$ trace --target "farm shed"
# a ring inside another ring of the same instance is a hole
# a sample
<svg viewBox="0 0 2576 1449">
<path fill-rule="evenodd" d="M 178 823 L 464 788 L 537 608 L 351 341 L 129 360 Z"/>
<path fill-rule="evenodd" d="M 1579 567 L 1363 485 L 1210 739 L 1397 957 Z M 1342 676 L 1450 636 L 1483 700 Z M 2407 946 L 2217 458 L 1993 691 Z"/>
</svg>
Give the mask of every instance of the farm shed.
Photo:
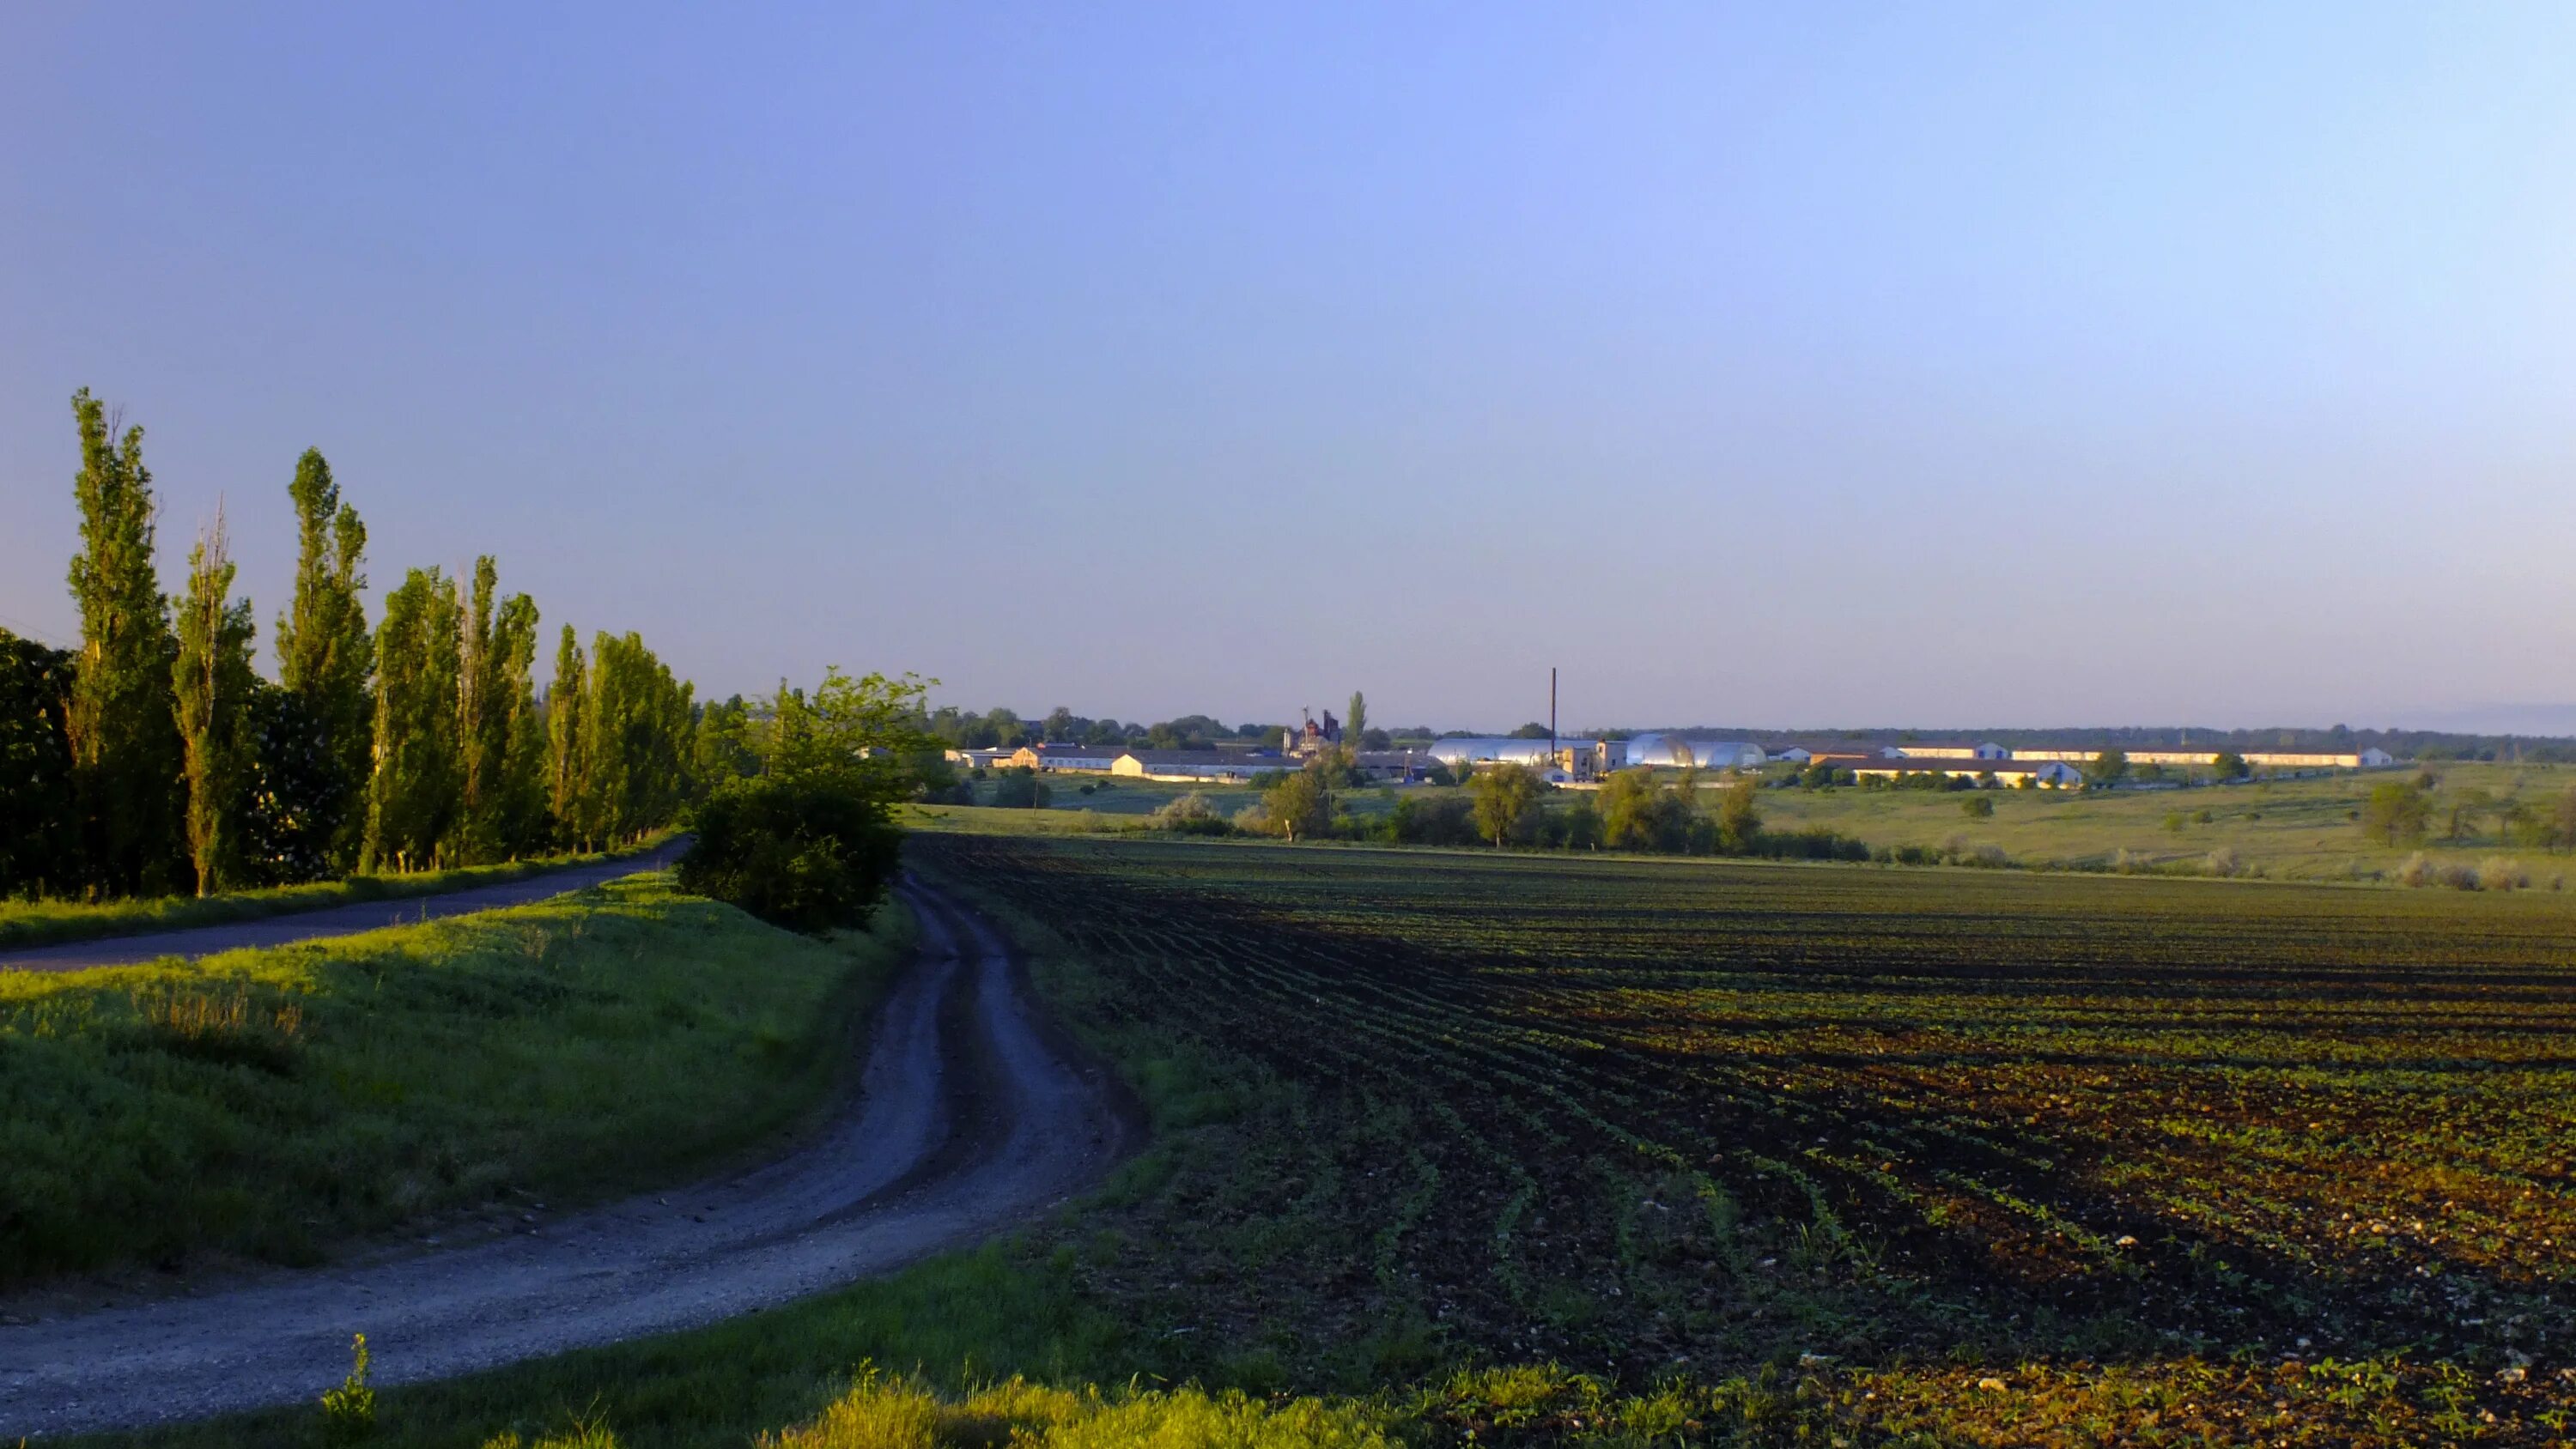
<svg viewBox="0 0 2576 1449">
<path fill-rule="evenodd" d="M 1568 736 L 1557 739 L 1553 756 L 1547 738 L 1457 737 L 1435 741 L 1428 754 L 1453 768 L 1508 763 L 1541 770 L 1564 770 L 1571 778 L 1589 778 L 1619 767 L 1628 760 L 1620 742 Z"/>
<path fill-rule="evenodd" d="M 2016 752 L 1998 743 L 1984 742 L 1973 744 L 1931 744 L 1900 743 L 1892 747 L 1896 757 L 1910 759 L 2008 760 L 2015 757 Z"/>
<path fill-rule="evenodd" d="M 1122 750 L 1110 768 L 1112 775 L 1168 781 L 1246 782 L 1261 772 L 1299 768 L 1299 761 L 1272 752 L 1160 750 Z"/>
<path fill-rule="evenodd" d="M 1111 773 L 1119 757 L 1130 752 L 1123 746 L 1048 743 L 1031 746 L 1024 746 L 1012 753 L 1008 760 L 1010 765 L 1044 771 Z"/>
<path fill-rule="evenodd" d="M 1979 779 L 1990 774 L 2000 786 L 2060 789 L 2081 787 L 2084 782 L 2082 771 L 2068 761 L 1999 760 L 1931 758 L 1927 759 L 1865 760 L 1849 766 L 1857 778 L 1865 781 L 1872 778 L 1893 779 L 1907 775 L 1935 774 L 1948 778 Z"/>
</svg>

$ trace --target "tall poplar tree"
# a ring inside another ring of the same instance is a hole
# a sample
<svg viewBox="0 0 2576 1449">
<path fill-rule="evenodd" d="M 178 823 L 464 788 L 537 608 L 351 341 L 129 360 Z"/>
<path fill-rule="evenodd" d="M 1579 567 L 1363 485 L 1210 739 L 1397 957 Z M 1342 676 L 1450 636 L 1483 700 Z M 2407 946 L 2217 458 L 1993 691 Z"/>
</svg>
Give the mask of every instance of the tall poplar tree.
<svg viewBox="0 0 2576 1449">
<path fill-rule="evenodd" d="M 362 570 L 367 533 L 355 509 L 343 501 L 324 455 L 310 448 L 300 458 L 289 491 L 298 521 L 299 549 L 293 600 L 275 624 L 280 683 L 293 697 L 303 720 L 287 722 L 294 734 L 319 736 L 327 761 L 298 777 L 308 781 L 312 799 L 280 802 L 292 830 L 309 841 L 302 854 L 318 854 L 333 869 L 346 870 L 356 861 L 364 834 L 368 780 L 372 771 L 375 651 L 360 595 L 367 582 Z"/>
<path fill-rule="evenodd" d="M 249 655 L 255 631 L 251 602 L 230 597 L 237 569 L 230 557 L 221 509 L 211 526 L 197 541 L 190 555 L 187 592 L 178 611 L 172 683 L 186 789 L 185 831 L 198 895 L 208 895 L 231 879 L 249 741 L 245 738 L 246 709 L 256 680 Z"/>
<path fill-rule="evenodd" d="M 459 731 L 462 608 L 454 580 L 432 568 L 410 570 L 403 585 L 386 597 L 377 636 L 377 682 L 374 733 L 375 771 L 370 781 L 363 860 L 367 868 L 424 869 L 449 860 L 462 817 L 463 763 Z"/>
<path fill-rule="evenodd" d="M 487 555 L 477 562 L 465 637 L 460 733 L 464 749 L 466 861 L 498 861 L 534 851 L 543 845 L 545 741 L 538 724 L 531 676 L 539 611 L 524 592 L 495 602 L 498 569 Z"/>
<path fill-rule="evenodd" d="M 590 664 L 591 688 L 583 719 L 589 768 L 581 816 L 592 842 L 602 844 L 631 839 L 670 822 L 687 798 L 694 732 L 693 686 L 680 683 L 634 632 L 616 637 L 603 632 L 595 637 Z"/>
<path fill-rule="evenodd" d="M 180 749 L 171 696 L 173 642 L 168 607 L 154 571 L 155 503 L 141 452 L 143 430 L 137 425 L 116 439 L 104 408 L 84 387 L 72 397 L 84 462 L 74 484 L 84 550 L 70 563 L 69 584 L 81 616 L 81 646 L 66 718 L 86 885 L 92 894 L 166 891 L 183 870 L 179 822 Z"/>
<path fill-rule="evenodd" d="M 588 770 L 584 746 L 588 740 L 586 666 L 574 628 L 568 623 L 561 630 L 553 683 L 549 688 L 547 715 L 548 742 L 547 779 L 549 808 L 558 842 L 571 847 L 586 843 L 585 799 Z"/>
</svg>

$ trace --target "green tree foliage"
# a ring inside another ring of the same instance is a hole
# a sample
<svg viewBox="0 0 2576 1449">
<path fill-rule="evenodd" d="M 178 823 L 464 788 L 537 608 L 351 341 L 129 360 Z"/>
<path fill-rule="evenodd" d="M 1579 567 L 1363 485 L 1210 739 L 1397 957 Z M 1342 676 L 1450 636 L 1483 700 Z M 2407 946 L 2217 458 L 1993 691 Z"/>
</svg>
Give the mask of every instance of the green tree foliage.
<svg viewBox="0 0 2576 1449">
<path fill-rule="evenodd" d="M 908 762 L 938 750 L 938 742 L 921 730 L 921 702 L 933 682 L 915 676 L 849 675 L 833 666 L 811 693 L 783 688 L 773 706 L 773 725 L 763 751 L 763 770 L 772 775 L 856 774 L 877 781 L 876 787 L 888 801 L 906 798 L 914 782 L 908 778 Z"/>
<path fill-rule="evenodd" d="M 336 816 L 321 812 L 314 803 L 334 799 L 345 769 L 333 734 L 310 710 L 304 695 L 253 677 L 242 723 L 246 742 L 240 786 L 233 866 L 245 886 L 274 886 L 324 879 L 334 874 Z"/>
<path fill-rule="evenodd" d="M 2393 847 L 2421 843 L 2427 833 L 2432 813 L 2431 793 L 2419 783 L 2388 781 L 2373 786 L 2365 800 L 2361 813 L 2361 830 L 2373 840 Z"/>
<path fill-rule="evenodd" d="M 1551 735 L 1550 729 L 1546 724 L 1538 722 L 1527 722 L 1510 732 L 1509 738 L 1539 740 L 1548 739 Z"/>
<path fill-rule="evenodd" d="M 1292 842 L 1325 834 L 1332 823 L 1332 791 L 1325 772 L 1317 767 L 1284 772 L 1262 792 L 1262 811 L 1272 830 Z"/>
<path fill-rule="evenodd" d="M 1523 765 L 1499 763 L 1477 774 L 1470 783 L 1473 813 L 1480 837 L 1497 847 L 1526 838 L 1539 807 L 1539 798 L 1544 787 L 1538 773 Z"/>
<path fill-rule="evenodd" d="M 1402 797 L 1384 819 L 1383 837 L 1397 843 L 1443 846 L 1462 846 L 1476 844 L 1480 838 L 1471 800 L 1458 796 L 1407 795 Z"/>
<path fill-rule="evenodd" d="M 1762 829 L 1762 821 L 1757 809 L 1756 782 L 1749 778 L 1741 778 L 1720 790 L 1713 816 L 1717 848 L 1721 853 L 1733 855 L 1749 854 L 1755 851 Z"/>
<path fill-rule="evenodd" d="M 323 842 L 321 870 L 344 870 L 355 862 L 363 842 L 367 783 L 373 768 L 373 678 L 376 657 L 360 594 L 368 583 L 362 571 L 367 535 L 355 509 L 343 501 L 323 454 L 310 448 L 300 458 L 289 491 L 298 525 L 298 558 L 292 602 L 276 621 L 276 645 L 281 685 L 295 697 L 302 720 L 323 739 L 330 768 L 316 771 L 299 767 L 279 771 L 276 786 L 312 792 L 306 796 L 278 795 L 275 818 L 291 831 L 283 854 L 299 861 L 310 855 L 304 841 L 316 836 Z M 287 709 L 279 704 L 267 712 L 282 721 Z M 300 724 L 289 727 L 300 740 L 306 729 Z"/>
<path fill-rule="evenodd" d="M 2247 778 L 2251 773 L 2251 766 L 2242 754 L 2231 751 L 2221 751 L 2214 757 L 2212 768 L 2215 778 L 2223 782 Z"/>
<path fill-rule="evenodd" d="M 2487 815 L 2500 813 L 2503 808 L 2491 792 L 2480 787 L 2470 786 L 2457 790 L 2445 792 L 2446 798 L 2444 838 L 2454 844 L 2476 836 L 2481 819 Z"/>
<path fill-rule="evenodd" d="M 811 693 L 781 687 L 760 752 L 760 776 L 727 781 L 699 808 L 696 841 L 680 866 L 682 887 L 728 901 L 776 923 L 808 931 L 863 925 L 898 865 L 900 838 L 893 807 L 920 787 L 916 763 L 937 754 L 937 742 L 922 730 L 922 701 L 931 682 L 912 676 L 850 676 L 833 667 Z"/>
<path fill-rule="evenodd" d="M 782 927 L 816 934 L 864 926 L 899 864 L 900 836 L 884 800 L 859 779 L 846 774 L 736 779 L 717 792 L 698 812 L 693 845 L 678 867 L 678 882 L 684 890 L 722 900 Z"/>
<path fill-rule="evenodd" d="M 691 686 L 678 680 L 633 632 L 616 637 L 603 632 L 594 637 L 590 663 L 590 689 L 582 720 L 588 766 L 583 799 L 575 814 L 585 827 L 585 843 L 600 845 L 635 839 L 672 821 L 691 796 L 688 766 L 694 752 L 695 716 Z"/>
<path fill-rule="evenodd" d="M 377 636 L 377 681 L 374 738 L 377 767 L 370 784 L 363 859 L 370 865 L 406 871 L 446 864 L 461 822 L 464 767 L 457 708 L 462 668 L 462 609 L 454 581 L 435 568 L 410 570 L 405 583 L 386 598 Z"/>
<path fill-rule="evenodd" d="M 553 680 L 548 690 L 546 720 L 548 741 L 547 768 L 548 809 L 559 843 L 572 843 L 587 837 L 587 823 L 578 817 L 588 799 L 587 727 L 585 721 L 588 688 L 586 663 L 573 627 L 567 623 L 561 630 Z"/>
<path fill-rule="evenodd" d="M 1047 783 L 1039 779 L 1036 771 L 1027 767 L 1005 767 L 995 773 L 992 805 L 999 808 L 1044 809 L 1051 801 L 1051 791 Z"/>
<path fill-rule="evenodd" d="M 2115 748 L 2104 750 L 2083 768 L 2088 784 L 2101 789 L 2116 786 L 2128 776 L 2130 768 L 2128 758 L 2124 751 Z"/>
<path fill-rule="evenodd" d="M 701 711 L 695 740 L 693 774 L 700 792 L 716 790 L 728 781 L 755 776 L 762 766 L 753 736 L 751 710 L 739 693 L 719 702 L 710 704 Z"/>
<path fill-rule="evenodd" d="M 1350 742 L 1354 749 L 1364 747 L 1365 738 L 1369 732 L 1367 721 L 1367 709 L 1364 692 L 1354 691 L 1349 698 L 1342 726 L 1345 739 Z"/>
<path fill-rule="evenodd" d="M 75 828 L 72 758 L 66 724 L 73 684 L 74 659 L 70 653 L 0 630 L 0 897 L 70 893 L 80 887 L 78 835 Z"/>
<path fill-rule="evenodd" d="M 1981 793 L 1965 797 L 1960 802 L 1962 814 L 1971 819 L 1990 819 L 1995 813 L 1994 800 L 1989 796 Z"/>
<path fill-rule="evenodd" d="M 1602 843 L 1612 849 L 1634 851 L 1678 851 L 1687 848 L 1692 813 L 1689 801 L 1678 792 L 1660 785 L 1649 768 L 1617 771 L 1605 778 L 1597 799 Z"/>
<path fill-rule="evenodd" d="M 141 452 L 143 430 L 137 425 L 116 439 L 103 406 L 84 388 L 72 398 L 84 461 L 74 484 L 83 548 L 70 565 L 69 582 L 81 618 L 81 646 L 66 722 L 85 882 L 93 893 L 164 892 L 182 879 L 180 745 L 170 686 L 176 646 L 154 568 L 155 500 Z"/>
<path fill-rule="evenodd" d="M 1578 800 L 1563 811 L 1542 815 L 1542 842 L 1550 847 L 1574 850 L 1596 850 L 1604 844 L 1604 820 L 1598 808 L 1590 800 Z"/>
<path fill-rule="evenodd" d="M 191 550 L 187 590 L 178 612 L 172 681 L 187 793 L 185 828 L 197 895 L 208 895 L 231 881 L 239 845 L 242 784 L 250 742 L 246 733 L 247 707 L 255 679 L 250 652 L 255 630 L 251 603 L 230 596 L 237 570 L 229 554 L 221 512 Z"/>
<path fill-rule="evenodd" d="M 474 864 L 510 859 L 542 850 L 548 835 L 548 743 L 534 696 L 533 665 L 539 611 L 524 592 L 495 602 L 497 567 L 489 555 L 477 561 L 461 659 L 460 738 L 464 794 L 460 864 Z"/>
</svg>

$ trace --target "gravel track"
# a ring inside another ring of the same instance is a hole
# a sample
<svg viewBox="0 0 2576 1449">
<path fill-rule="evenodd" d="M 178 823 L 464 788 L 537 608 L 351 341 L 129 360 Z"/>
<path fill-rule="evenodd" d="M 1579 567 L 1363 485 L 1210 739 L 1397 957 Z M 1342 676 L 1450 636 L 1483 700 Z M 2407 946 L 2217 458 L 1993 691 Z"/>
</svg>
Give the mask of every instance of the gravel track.
<svg viewBox="0 0 2576 1449">
<path fill-rule="evenodd" d="M 283 946 L 310 939 L 354 934 L 393 926 L 535 902 L 628 875 L 668 867 L 686 849 L 689 837 L 681 836 L 650 851 L 439 894 L 326 907 L 257 919 L 133 935 L 80 940 L 0 952 L 0 970 L 66 971 L 149 962 L 172 956 L 192 958 L 229 950 Z"/>
<path fill-rule="evenodd" d="M 914 880 L 903 891 L 922 921 L 916 960 L 879 1008 L 853 1099 L 832 1126 L 785 1158 L 745 1173 L 535 1224 L 509 1237 L 370 1263 L 269 1275 L 225 1291 L 0 1326 L 0 1438 L 130 1426 L 313 1399 L 347 1372 L 350 1334 L 367 1333 L 380 1385 L 443 1378 L 566 1350 L 698 1326 L 879 1274 L 1022 1221 L 1092 1183 L 1141 1136 L 1115 1081 L 1071 1050 L 1040 1016 L 999 932 L 951 899 Z"/>
</svg>

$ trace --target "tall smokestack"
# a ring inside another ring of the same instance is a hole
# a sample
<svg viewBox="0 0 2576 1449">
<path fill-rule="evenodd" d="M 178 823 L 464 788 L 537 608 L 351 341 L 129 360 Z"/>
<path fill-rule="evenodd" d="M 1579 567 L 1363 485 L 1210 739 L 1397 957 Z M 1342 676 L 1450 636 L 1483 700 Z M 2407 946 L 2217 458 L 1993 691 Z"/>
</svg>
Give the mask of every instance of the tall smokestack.
<svg viewBox="0 0 2576 1449">
<path fill-rule="evenodd" d="M 1557 668 L 1552 666 L 1551 671 L 1550 696 L 1550 764 L 1554 765 L 1559 747 L 1557 721 Z"/>
</svg>

